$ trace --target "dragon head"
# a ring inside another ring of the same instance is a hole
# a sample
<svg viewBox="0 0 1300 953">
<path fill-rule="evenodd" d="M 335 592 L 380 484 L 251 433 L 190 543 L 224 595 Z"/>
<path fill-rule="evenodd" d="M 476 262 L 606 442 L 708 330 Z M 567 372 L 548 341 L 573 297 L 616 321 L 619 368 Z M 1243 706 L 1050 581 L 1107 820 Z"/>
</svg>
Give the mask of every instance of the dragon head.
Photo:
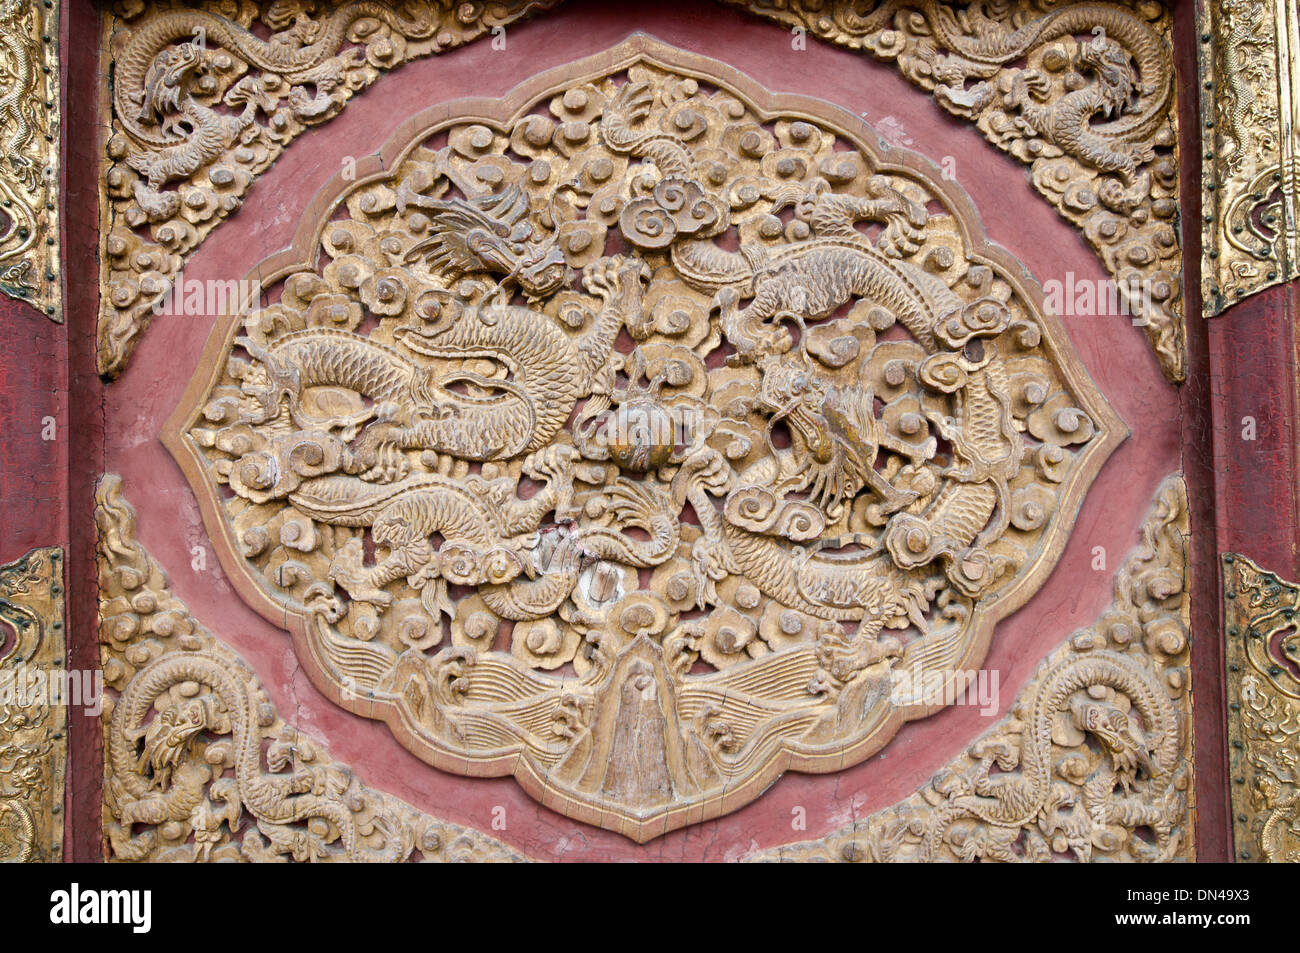
<svg viewBox="0 0 1300 953">
<path fill-rule="evenodd" d="M 204 732 L 225 727 L 216 708 L 216 698 L 211 695 L 203 695 L 162 710 L 141 733 L 144 739 L 143 751 L 140 756 L 141 766 L 148 765 L 152 771 L 152 783 L 158 788 L 166 788 L 174 770 L 182 764 L 183 756 L 191 741 Z"/>
<path fill-rule="evenodd" d="M 1099 701 L 1089 697 L 1074 702 L 1071 706 L 1071 714 L 1076 728 L 1094 736 L 1111 759 L 1115 771 L 1123 783 L 1130 784 L 1135 777 L 1139 766 L 1152 773 L 1153 767 L 1145 735 L 1138 723 L 1112 702 Z"/>
<path fill-rule="evenodd" d="M 1126 51 L 1103 33 L 1099 33 L 1093 40 L 1081 46 L 1077 57 L 1078 67 L 1090 70 L 1097 76 L 1099 88 L 1105 104 L 1106 115 L 1111 118 L 1126 108 L 1135 86 L 1134 74 Z"/>
<path fill-rule="evenodd" d="M 148 122 L 156 118 L 168 116 L 180 110 L 180 98 L 188 79 L 204 67 L 202 49 L 195 44 L 187 42 L 164 50 L 154 58 L 146 74 L 142 91 L 138 95 L 141 107 L 136 119 L 141 122 Z"/>
<path fill-rule="evenodd" d="M 874 466 L 876 456 L 874 398 L 869 387 L 837 385 L 816 374 L 810 362 L 784 360 L 776 355 L 761 359 L 762 380 L 758 398 L 759 403 L 773 414 L 768 429 L 783 420 L 788 423 L 806 452 L 803 464 L 810 500 L 828 512 L 837 511 L 844 500 L 853 496 L 868 483 L 867 471 Z"/>
<path fill-rule="evenodd" d="M 499 193 L 465 200 L 455 199 L 419 203 L 430 217 L 429 236 L 410 248 L 404 258 L 408 263 L 423 257 L 431 267 L 452 278 L 475 272 L 503 274 L 506 280 L 515 280 L 528 297 L 542 298 L 556 291 L 566 279 L 567 267 L 562 253 L 552 237 L 535 238 L 533 228 L 527 219 L 528 199 L 518 188 L 513 186 Z"/>
</svg>

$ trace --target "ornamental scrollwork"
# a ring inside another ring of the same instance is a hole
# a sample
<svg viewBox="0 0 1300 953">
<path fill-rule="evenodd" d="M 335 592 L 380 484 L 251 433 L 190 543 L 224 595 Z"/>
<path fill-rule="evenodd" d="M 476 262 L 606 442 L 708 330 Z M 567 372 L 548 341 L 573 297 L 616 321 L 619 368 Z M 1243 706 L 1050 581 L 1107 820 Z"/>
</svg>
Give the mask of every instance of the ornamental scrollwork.
<svg viewBox="0 0 1300 953">
<path fill-rule="evenodd" d="M 1080 630 L 1042 662 L 1005 720 L 976 741 L 914 796 L 820 839 L 754 852 L 745 859 L 763 861 L 905 862 L 909 861 L 1110 862 L 1195 860 L 1187 536 L 1188 520 L 1185 485 L 1176 475 L 1164 481 L 1142 530 L 1142 543 L 1116 574 L 1114 602 L 1093 626 Z"/>
<path fill-rule="evenodd" d="M 1258 290 L 1300 277 L 1300 16 L 1291 0 L 1210 0 L 1198 7 L 1198 46 L 1202 99 L 1203 185 L 1202 252 L 1202 296 L 1205 315 L 1214 316 Z"/>
<path fill-rule="evenodd" d="M 1235 859 L 1239 862 L 1300 863 L 1300 671 L 1300 642 L 1295 623 L 1300 606 L 1300 587 L 1262 568 L 1241 554 L 1229 553 L 1222 556 L 1225 615 L 1230 789 L 1232 804 Z"/>
<path fill-rule="evenodd" d="M 1052 0 L 999 0 L 954 4 L 936 0 L 878 0 L 871 2 L 800 0 L 777 2 L 726 1 L 896 66 L 905 78 L 931 93 L 945 110 L 973 122 L 990 142 L 1029 165 L 1032 185 L 1069 221 L 1079 228 L 1114 280 L 1125 312 L 1141 325 L 1168 380 L 1184 380 L 1186 356 L 1180 244 L 1171 12 L 1161 3 L 1056 2 Z"/>
<path fill-rule="evenodd" d="M 51 863 L 61 861 L 64 829 L 63 804 L 67 754 L 68 681 L 65 668 L 63 552 L 57 547 L 34 549 L 19 560 L 0 567 L 0 863 L 25 862 Z"/>
<path fill-rule="evenodd" d="M 324 691 L 350 711 L 385 719 L 407 747 L 447 771 L 514 775 L 535 798 L 640 841 L 751 801 L 785 768 L 828 772 L 859 761 L 932 707 L 891 699 L 892 674 L 948 677 L 982 658 L 996 621 L 1026 601 L 1053 565 L 1086 487 L 1123 432 L 1013 258 L 983 241 L 968 199 L 923 160 L 870 146 L 860 121 L 814 100 L 773 96 L 708 60 L 641 38 L 534 80 L 488 114 L 440 116 L 322 204 L 310 243 L 262 275 L 275 303 L 225 319 L 164 438 L 190 478 L 222 558 L 255 608 L 293 631 L 301 660 Z"/>
<path fill-rule="evenodd" d="M 305 0 L 265 3 L 248 0 L 208 0 L 199 4 L 118 0 L 108 18 L 108 47 L 112 65 L 112 127 L 103 177 L 108 220 L 101 234 L 102 285 L 98 338 L 98 370 L 108 377 L 117 377 L 186 259 L 219 223 L 239 209 L 251 184 L 299 134 L 338 115 L 352 97 L 374 83 L 382 73 L 414 59 L 454 49 L 486 35 L 500 36 L 504 27 L 559 0 L 497 0 L 457 3 L 440 0 L 410 0 L 395 4 L 357 0 L 319 4 Z"/>
<path fill-rule="evenodd" d="M 54 321 L 62 322 L 58 216 L 59 188 L 60 94 L 58 49 L 59 5 L 55 2 L 28 2 L 24 0 L 0 0 L 0 144 L 5 152 L 0 161 L 0 293 L 32 304 Z"/>
<path fill-rule="evenodd" d="M 321 743 L 282 720 L 258 678 L 229 646 L 212 635 L 170 591 L 165 572 L 137 541 L 135 512 L 123 497 L 120 477 L 104 476 L 97 490 L 101 662 L 108 693 L 103 714 L 105 765 L 104 802 L 105 854 L 109 860 L 163 862 L 510 861 L 527 859 L 500 842 L 471 829 L 440 821 L 364 784 L 350 768 L 333 760 Z"/>
</svg>

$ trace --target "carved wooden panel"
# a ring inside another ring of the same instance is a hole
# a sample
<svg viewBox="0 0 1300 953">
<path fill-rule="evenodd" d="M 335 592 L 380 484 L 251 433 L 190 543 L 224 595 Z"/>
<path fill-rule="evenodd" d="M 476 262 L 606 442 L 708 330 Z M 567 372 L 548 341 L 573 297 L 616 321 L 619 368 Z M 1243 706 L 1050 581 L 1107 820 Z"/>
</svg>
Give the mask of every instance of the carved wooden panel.
<svg viewBox="0 0 1300 953">
<path fill-rule="evenodd" d="M 292 631 L 298 656 L 318 686 L 345 709 L 385 720 L 403 743 L 441 769 L 473 775 L 511 774 L 542 803 L 639 840 L 742 806 L 785 770 L 835 771 L 881 748 L 901 724 L 937 707 L 891 701 L 890 674 L 947 673 L 978 664 L 998 621 L 1025 601 L 1052 568 L 1084 491 L 1125 430 L 1086 375 L 1040 292 L 1010 255 L 987 243 L 968 199 L 923 158 L 877 145 L 859 120 L 817 100 L 771 95 L 726 65 L 638 37 L 604 54 L 536 78 L 499 103 L 441 107 L 414 118 L 350 180 L 341 177 L 303 222 L 295 246 L 254 270 L 272 304 L 224 318 L 164 438 L 189 477 L 225 567 L 254 608 Z"/>
<path fill-rule="evenodd" d="M 959 861 L 1045 862 L 1062 859 L 1090 862 L 1196 860 L 1195 847 L 1187 497 L 1182 477 L 1172 476 L 1163 483 L 1141 532 L 1142 542 L 1115 576 L 1114 600 L 1093 626 L 1076 632 L 1043 662 L 1008 717 L 911 798 L 820 839 L 759 852 L 748 860 L 874 862 Z"/>
<path fill-rule="evenodd" d="M 104 838 L 107 858 L 122 861 L 182 862 L 465 861 L 509 862 L 525 859 L 493 838 L 427 816 L 395 798 L 367 787 L 347 766 L 333 761 L 319 743 L 279 717 L 255 675 L 229 647 L 211 635 L 170 592 L 166 574 L 136 540 L 135 512 L 124 498 L 120 479 L 110 474 L 98 486 L 95 516 L 98 529 L 102 666 L 111 693 L 103 713 L 105 764 Z"/>
</svg>

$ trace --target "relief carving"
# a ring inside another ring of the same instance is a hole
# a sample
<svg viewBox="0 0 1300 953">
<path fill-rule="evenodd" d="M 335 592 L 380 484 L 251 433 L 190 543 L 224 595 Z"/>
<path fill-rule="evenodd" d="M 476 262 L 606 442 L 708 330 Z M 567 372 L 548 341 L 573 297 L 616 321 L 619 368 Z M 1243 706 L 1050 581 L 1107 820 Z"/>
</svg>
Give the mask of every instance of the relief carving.
<svg viewBox="0 0 1300 953">
<path fill-rule="evenodd" d="M 67 684 L 65 668 L 63 553 L 58 547 L 33 550 L 18 561 L 0 567 L 0 862 L 27 862 L 56 863 L 61 861 L 64 828 L 63 805 L 67 750 Z"/>
<path fill-rule="evenodd" d="M 347 710 L 385 720 L 403 744 L 441 769 L 474 775 L 512 774 L 541 803 L 641 841 L 748 803 L 785 769 L 826 772 L 860 761 L 929 707 L 891 702 L 890 672 L 945 678 L 982 660 L 995 623 L 1027 600 L 1053 566 L 1085 489 L 1124 432 L 1014 258 L 985 242 L 969 200 L 924 159 L 872 147 L 860 121 L 819 101 L 769 94 L 727 67 L 639 36 L 604 54 L 533 79 L 488 112 L 438 114 L 337 185 L 295 247 L 255 271 L 274 303 L 224 320 L 164 438 L 190 479 L 225 567 L 248 602 L 294 635 L 297 654 L 318 686 Z"/>
<path fill-rule="evenodd" d="M 1109 3 L 1012 0 L 951 4 L 937 0 L 882 0 L 878 2 L 726 0 L 733 4 L 897 66 L 905 78 L 926 90 L 950 113 L 973 121 L 990 142 L 1029 165 L 1033 186 L 1068 220 L 1079 227 L 1111 275 L 1128 314 L 1137 316 L 1168 380 L 1184 380 L 1186 352 L 1178 223 L 1178 185 L 1171 13 L 1162 3 Z"/>
<path fill-rule="evenodd" d="M 502 0 L 489 4 L 462 4 L 452 12 L 422 0 L 397 7 L 365 2 L 332 3 L 318 14 L 299 4 L 210 1 L 199 6 L 120 0 L 107 28 L 114 67 L 113 123 L 104 182 L 106 213 L 112 223 L 102 238 L 103 293 L 99 326 L 99 369 L 106 377 L 118 376 L 162 296 L 190 254 L 220 221 L 237 209 L 252 182 L 303 129 L 334 117 L 352 95 L 397 64 L 454 47 L 557 4 L 560 0 Z M 909 80 L 932 92 L 946 110 L 974 121 L 990 141 L 1030 165 L 1034 187 L 1080 230 L 1116 282 L 1124 310 L 1142 326 L 1168 379 L 1177 382 L 1185 375 L 1185 355 L 1169 11 L 1155 2 L 1105 3 L 1022 0 L 957 8 L 934 0 L 890 0 L 873 4 L 725 1 L 895 64 Z M 340 52 L 344 39 L 361 45 Z"/>
<path fill-rule="evenodd" d="M 1300 15 L 1293 0 L 1209 0 L 1198 7 L 1199 61 L 1202 85 L 1203 199 L 1202 307 L 1207 316 L 1217 315 L 1249 294 L 1300 276 Z"/>
<path fill-rule="evenodd" d="M 191 253 L 221 221 L 237 210 L 253 182 L 302 131 L 335 117 L 355 94 L 374 83 L 383 72 L 420 57 L 441 53 L 489 34 L 559 0 L 504 0 L 455 4 L 421 0 L 392 4 L 359 0 L 326 3 L 211 0 L 197 4 L 119 0 L 106 18 L 106 42 L 112 64 L 112 126 L 104 175 L 106 225 L 101 231 L 102 283 L 98 363 L 101 374 L 117 377 L 152 316 L 152 310 Z"/>
<path fill-rule="evenodd" d="M 56 322 L 62 322 L 59 267 L 58 190 L 59 175 L 60 105 L 58 49 L 59 7 L 56 1 L 30 2 L 23 0 L 0 0 L 0 145 L 5 155 L 0 161 L 0 293 L 29 302 Z"/>
<path fill-rule="evenodd" d="M 108 694 L 103 715 L 105 763 L 104 846 L 109 860 L 162 862 L 229 861 L 515 861 L 527 859 L 479 832 L 437 820 L 388 795 L 367 788 L 347 766 L 333 761 L 320 743 L 287 724 L 276 712 L 256 676 L 229 646 L 212 636 L 169 591 L 166 574 L 135 539 L 135 512 L 123 498 L 120 477 L 104 476 L 97 491 L 101 660 Z"/>
<path fill-rule="evenodd" d="M 1223 554 L 1223 581 L 1225 613 L 1229 755 L 1229 786 L 1232 804 L 1235 859 L 1240 862 L 1300 863 L 1300 778 L 1296 775 L 1300 756 L 1300 646 L 1295 619 L 1300 606 L 1300 588 L 1259 567 L 1244 555 Z"/>
<path fill-rule="evenodd" d="M 1091 628 L 1080 630 L 1044 661 L 1008 716 L 912 797 L 820 839 L 756 852 L 746 859 L 761 861 L 1049 861 L 1067 859 L 1086 862 L 1194 860 L 1194 804 L 1186 542 L 1188 523 L 1185 485 L 1177 475 L 1164 481 L 1142 532 L 1143 542 L 1116 574 L 1114 603 Z"/>
</svg>

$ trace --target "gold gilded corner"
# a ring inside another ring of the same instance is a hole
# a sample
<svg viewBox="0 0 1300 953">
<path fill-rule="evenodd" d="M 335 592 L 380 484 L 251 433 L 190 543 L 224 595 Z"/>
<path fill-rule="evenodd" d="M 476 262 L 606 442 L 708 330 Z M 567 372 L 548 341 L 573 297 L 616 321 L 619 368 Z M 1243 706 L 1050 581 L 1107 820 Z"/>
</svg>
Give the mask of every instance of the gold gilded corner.
<svg viewBox="0 0 1300 953">
<path fill-rule="evenodd" d="M 1242 554 L 1229 553 L 1222 556 L 1229 747 L 1229 782 L 1233 819 L 1234 856 L 1238 862 L 1300 862 L 1300 786 L 1296 781 L 1296 753 L 1300 732 L 1300 642 L 1295 622 L 1300 605 L 1300 588 L 1263 569 Z"/>
</svg>

